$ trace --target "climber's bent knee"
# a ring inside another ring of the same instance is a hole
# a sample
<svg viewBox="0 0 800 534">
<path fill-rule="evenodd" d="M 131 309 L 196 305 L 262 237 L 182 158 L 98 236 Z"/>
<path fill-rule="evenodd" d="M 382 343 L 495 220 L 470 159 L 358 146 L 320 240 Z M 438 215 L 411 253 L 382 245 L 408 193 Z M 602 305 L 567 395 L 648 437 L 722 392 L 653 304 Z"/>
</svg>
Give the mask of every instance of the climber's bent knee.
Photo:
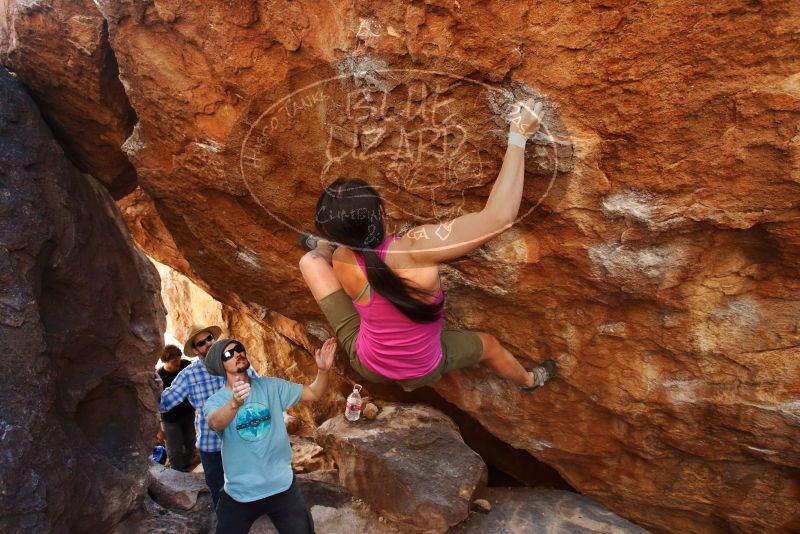
<svg viewBox="0 0 800 534">
<path fill-rule="evenodd" d="M 314 251 L 311 251 L 304 254 L 300 259 L 298 264 L 302 272 L 315 273 L 322 271 L 332 271 L 332 268 L 329 262 Z"/>
<path fill-rule="evenodd" d="M 306 283 L 315 298 L 318 302 L 342 288 L 331 266 L 326 259 L 319 256 L 312 251 L 304 255 L 299 262 L 299 267 Z"/>
</svg>

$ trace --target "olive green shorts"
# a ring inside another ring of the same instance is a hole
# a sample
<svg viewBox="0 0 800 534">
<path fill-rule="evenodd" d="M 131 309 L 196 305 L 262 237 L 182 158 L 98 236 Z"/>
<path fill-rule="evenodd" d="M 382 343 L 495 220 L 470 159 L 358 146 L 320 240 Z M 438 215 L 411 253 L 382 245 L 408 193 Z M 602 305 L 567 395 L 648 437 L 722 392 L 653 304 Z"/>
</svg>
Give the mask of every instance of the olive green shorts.
<svg viewBox="0 0 800 534">
<path fill-rule="evenodd" d="M 363 366 L 358 357 L 355 346 L 360 326 L 360 317 L 350 298 L 342 288 L 320 300 L 319 305 L 327 319 L 334 329 L 338 341 L 348 354 L 351 366 L 359 375 L 372 382 L 395 382 L 408 392 L 436 381 L 443 375 L 455 370 L 477 364 L 483 351 L 483 344 L 480 338 L 475 332 L 455 329 L 443 329 L 441 333 L 441 341 L 443 352 L 443 357 L 438 367 L 428 374 L 417 378 L 405 380 L 392 380 L 376 373 Z"/>
</svg>

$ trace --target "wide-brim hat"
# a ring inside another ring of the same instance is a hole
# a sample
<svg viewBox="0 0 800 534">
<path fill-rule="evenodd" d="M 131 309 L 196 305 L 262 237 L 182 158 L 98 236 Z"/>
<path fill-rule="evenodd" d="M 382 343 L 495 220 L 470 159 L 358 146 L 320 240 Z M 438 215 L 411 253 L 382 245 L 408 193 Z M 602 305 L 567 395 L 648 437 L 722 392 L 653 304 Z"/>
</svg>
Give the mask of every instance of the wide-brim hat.
<svg viewBox="0 0 800 534">
<path fill-rule="evenodd" d="M 183 351 L 186 356 L 195 356 L 194 352 L 195 348 L 193 345 L 193 340 L 196 335 L 204 331 L 208 331 L 215 339 L 219 339 L 223 331 L 218 326 L 212 325 L 209 326 L 193 325 L 190 330 L 183 347 Z"/>
</svg>

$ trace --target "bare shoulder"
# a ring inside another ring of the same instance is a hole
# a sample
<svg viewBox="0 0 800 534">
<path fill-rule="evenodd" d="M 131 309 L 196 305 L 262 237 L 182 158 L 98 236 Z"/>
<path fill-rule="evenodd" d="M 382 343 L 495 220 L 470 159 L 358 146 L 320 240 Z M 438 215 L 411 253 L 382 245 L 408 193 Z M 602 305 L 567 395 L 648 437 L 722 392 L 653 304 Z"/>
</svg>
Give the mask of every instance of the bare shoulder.
<svg viewBox="0 0 800 534">
<path fill-rule="evenodd" d="M 439 284 L 438 280 L 439 266 L 437 263 L 422 263 L 416 260 L 414 256 L 414 237 L 407 234 L 396 240 L 389 246 L 389 253 L 387 257 L 387 264 L 402 278 L 408 283 L 426 291 L 435 291 Z"/>
<path fill-rule="evenodd" d="M 392 243 L 389 248 L 392 262 L 386 262 L 391 263 L 393 267 L 400 269 L 416 268 L 421 267 L 433 266 L 439 264 L 424 261 L 420 262 L 416 254 L 417 249 L 420 248 L 420 240 L 424 238 L 424 233 L 419 231 L 421 227 L 413 229 L 401 236 Z"/>
<path fill-rule="evenodd" d="M 334 274 L 351 298 L 358 294 L 366 279 L 357 263 L 355 255 L 353 251 L 346 247 L 338 247 L 333 254 L 333 266 Z"/>
<path fill-rule="evenodd" d="M 333 253 L 333 271 L 338 279 L 346 287 L 348 283 L 354 279 L 360 279 L 361 270 L 358 265 L 355 253 L 347 247 L 338 247 Z"/>
</svg>

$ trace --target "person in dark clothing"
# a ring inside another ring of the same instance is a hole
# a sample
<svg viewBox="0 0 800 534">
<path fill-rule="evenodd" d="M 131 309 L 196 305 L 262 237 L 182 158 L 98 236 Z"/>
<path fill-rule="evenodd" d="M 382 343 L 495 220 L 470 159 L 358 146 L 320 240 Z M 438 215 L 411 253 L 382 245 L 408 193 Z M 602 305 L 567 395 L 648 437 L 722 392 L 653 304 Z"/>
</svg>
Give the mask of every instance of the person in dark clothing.
<svg viewBox="0 0 800 534">
<path fill-rule="evenodd" d="M 194 421 L 195 410 L 187 399 L 170 410 L 161 414 L 162 430 L 166 445 L 168 459 L 171 468 L 180 471 L 186 471 L 194 453 L 196 437 Z M 158 370 L 164 389 L 169 388 L 173 381 L 183 369 L 190 365 L 191 361 L 182 358 L 181 350 L 176 345 L 166 345 L 160 359 L 164 365 Z"/>
</svg>

